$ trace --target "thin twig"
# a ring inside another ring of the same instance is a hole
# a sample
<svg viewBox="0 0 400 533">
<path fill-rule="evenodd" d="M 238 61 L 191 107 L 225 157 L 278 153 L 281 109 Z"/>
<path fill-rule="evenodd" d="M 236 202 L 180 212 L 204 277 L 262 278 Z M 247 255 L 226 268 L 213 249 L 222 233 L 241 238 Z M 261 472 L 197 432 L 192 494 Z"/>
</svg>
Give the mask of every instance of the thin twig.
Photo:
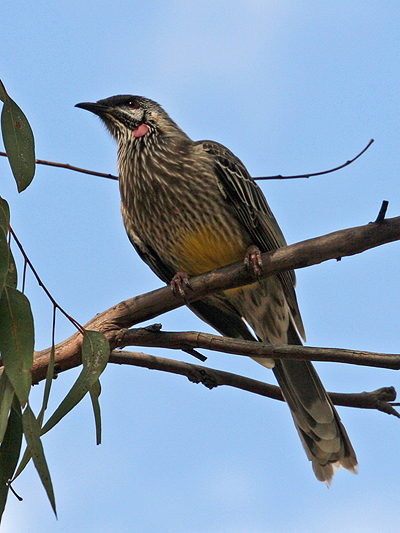
<svg viewBox="0 0 400 533">
<path fill-rule="evenodd" d="M 67 164 L 36 159 L 34 163 L 38 164 L 56 167 L 74 171 L 91 175 L 105 178 L 114 180 L 118 180 L 118 177 L 111 174 L 102 173 L 85 169 Z M 8 157 L 6 152 L 0 152 L 0 156 Z"/>
<path fill-rule="evenodd" d="M 255 177 L 254 180 L 291 179 L 306 178 L 318 176 L 334 172 L 346 167 L 358 159 L 371 145 L 374 141 L 372 138 L 367 145 L 357 156 L 341 165 L 329 170 L 313 173 L 309 173 L 300 175 L 284 176 L 280 175 L 263 177 Z M 39 164 L 56 167 L 96 176 L 114 180 L 118 180 L 118 177 L 113 175 L 85 169 L 68 164 L 36 159 L 36 164 Z M 0 152 L 0 156 L 8 157 L 6 152 Z"/>
<path fill-rule="evenodd" d="M 309 173 L 300 175 L 284 176 L 280 175 L 264 177 L 256 177 L 252 179 L 256 180 L 261 180 L 284 179 L 291 179 L 306 178 L 318 176 L 334 172 L 344 168 L 351 164 L 359 158 L 371 145 L 374 141 L 372 138 L 367 145 L 357 156 L 341 165 L 326 171 L 324 171 L 313 173 Z"/>
<path fill-rule="evenodd" d="M 55 308 L 59 309 L 62 314 L 63 314 L 82 334 L 84 330 L 82 326 L 61 307 L 55 300 L 40 278 L 35 268 L 29 259 L 21 243 L 10 225 L 8 225 L 9 232 L 12 236 L 18 247 L 24 259 L 24 286 L 25 284 L 25 277 L 26 265 L 28 265 L 37 281 L 39 285 L 52 303 Z"/>
<path fill-rule="evenodd" d="M 380 210 L 375 222 L 380 222 L 384 220 L 385 218 L 389 202 L 386 200 L 385 199 L 382 203 Z"/>
<path fill-rule="evenodd" d="M 17 494 L 17 493 L 14 489 L 12 485 L 10 480 L 6 482 L 6 484 L 14 496 L 16 497 L 19 502 L 23 501 L 23 498 Z"/>
</svg>

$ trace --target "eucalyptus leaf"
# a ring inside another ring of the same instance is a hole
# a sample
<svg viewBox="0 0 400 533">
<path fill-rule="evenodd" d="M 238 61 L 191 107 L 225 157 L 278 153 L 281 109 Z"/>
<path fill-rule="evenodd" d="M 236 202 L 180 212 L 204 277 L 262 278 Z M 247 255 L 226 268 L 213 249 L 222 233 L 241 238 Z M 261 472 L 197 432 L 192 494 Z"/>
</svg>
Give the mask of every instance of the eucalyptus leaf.
<svg viewBox="0 0 400 533">
<path fill-rule="evenodd" d="M 22 429 L 21 408 L 18 401 L 14 401 L 13 406 L 10 412 L 7 428 L 3 441 L 0 448 L 0 519 L 3 514 L 9 490 L 8 482 L 12 477 L 16 467 L 20 453 L 22 441 L 23 427 Z"/>
<path fill-rule="evenodd" d="M 101 444 L 101 433 L 102 429 L 101 420 L 101 412 L 100 408 L 99 397 L 101 393 L 101 385 L 98 379 L 92 386 L 89 391 L 92 403 L 94 413 L 96 432 L 96 443 L 97 445 Z"/>
<path fill-rule="evenodd" d="M 10 213 L 8 203 L 1 196 L 0 199 L 0 227 L 7 236 L 8 232 L 8 225 L 10 221 Z"/>
<path fill-rule="evenodd" d="M 5 102 L 8 95 L 7 94 L 5 90 L 5 88 L 3 84 L 0 79 L 0 100 L 4 102 Z"/>
<path fill-rule="evenodd" d="M 8 276 L 9 268 L 9 247 L 6 236 L 0 229 L 0 294 L 5 284 Z"/>
<path fill-rule="evenodd" d="M 11 383 L 8 378 L 6 372 L 2 369 L 0 380 L 0 442 L 2 442 L 6 431 L 10 411 L 14 396 L 14 390 Z"/>
<path fill-rule="evenodd" d="M 9 287 L 16 289 L 18 280 L 17 271 L 17 270 L 13 254 L 10 248 L 9 247 L 8 262 L 8 269 L 5 281 L 5 284 Z"/>
<path fill-rule="evenodd" d="M 40 437 L 40 433 L 41 431 L 40 426 L 29 405 L 28 405 L 22 415 L 23 430 L 29 451 L 33 460 L 52 507 L 55 514 L 57 517 L 55 499 L 51 478 Z"/>
<path fill-rule="evenodd" d="M 0 92 L 4 103 L 1 116 L 1 125 L 4 144 L 12 171 L 15 179 L 17 183 L 18 191 L 21 192 L 28 187 L 34 177 L 35 171 L 35 153 L 33 132 L 25 115 L 18 105 L 9 97 L 3 85 Z"/>
<path fill-rule="evenodd" d="M 24 405 L 27 401 L 31 385 L 31 376 L 30 372 L 33 362 L 34 336 L 34 330 L 33 319 L 29 301 L 26 296 L 16 289 L 5 286 L 0 297 L 0 349 L 6 373 L 11 382 L 14 389 L 21 404 Z"/>
<path fill-rule="evenodd" d="M 105 368 L 107 364 L 110 351 L 110 347 L 106 338 L 102 333 L 95 331 L 85 331 L 82 347 L 82 356 L 83 368 L 76 381 L 64 399 L 42 429 L 42 435 L 51 429 L 67 414 L 78 404 L 98 379 Z"/>
</svg>

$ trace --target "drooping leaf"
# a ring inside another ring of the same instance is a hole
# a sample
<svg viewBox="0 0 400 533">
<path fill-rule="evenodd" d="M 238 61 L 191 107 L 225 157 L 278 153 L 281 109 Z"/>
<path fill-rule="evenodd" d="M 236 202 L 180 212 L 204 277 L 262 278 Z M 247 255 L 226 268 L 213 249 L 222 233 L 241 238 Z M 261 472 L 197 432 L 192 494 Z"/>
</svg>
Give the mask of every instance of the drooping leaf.
<svg viewBox="0 0 400 533">
<path fill-rule="evenodd" d="M 47 408 L 51 387 L 53 380 L 54 376 L 55 354 L 55 346 L 53 342 L 51 349 L 50 355 L 49 362 L 46 375 L 46 381 L 44 394 L 42 407 L 38 417 L 39 424 L 42 426 L 44 415 Z M 53 340 L 54 342 L 54 333 L 53 335 Z"/>
<path fill-rule="evenodd" d="M 7 239 L 9 229 L 10 213 L 8 203 L 0 196 L 0 294 L 4 285 L 4 284 L 16 287 L 17 276 L 15 264 Z M 7 261 L 7 267 L 5 266 Z"/>
<path fill-rule="evenodd" d="M 52 334 L 53 340 L 47 372 L 46 377 L 46 382 L 44 394 L 42 407 L 37 419 L 40 427 L 42 426 L 44 415 L 47 408 L 50 391 L 54 375 L 55 353 L 55 347 L 54 338 L 55 334 L 54 329 Z M 31 458 L 29 448 L 27 448 L 15 474 L 15 478 L 18 477 L 25 468 L 29 462 Z M 55 313 L 56 309 L 54 307 L 53 322 L 53 328 L 55 324 Z"/>
<path fill-rule="evenodd" d="M 9 287 L 16 289 L 18 280 L 16 264 L 15 263 L 14 257 L 10 248 L 9 249 L 9 258 L 7 275 L 6 277 L 5 284 Z"/>
<path fill-rule="evenodd" d="M 7 92 L 6 94 L 5 88 L 3 84 L 0 79 L 0 100 L 4 102 L 5 102 L 7 97 Z"/>
<path fill-rule="evenodd" d="M 106 338 L 102 333 L 94 331 L 85 331 L 82 347 L 82 356 L 83 368 L 76 381 L 64 399 L 42 429 L 42 435 L 51 429 L 69 412 L 77 405 L 96 382 L 106 366 L 110 351 L 110 347 Z"/>
<path fill-rule="evenodd" d="M 21 192 L 28 187 L 34 177 L 35 169 L 35 160 L 34 139 L 31 127 L 25 115 L 18 105 L 9 97 L 4 87 L 2 84 L 1 93 L 4 103 L 1 116 L 1 124 L 4 144 L 12 171 L 17 183 L 18 191 Z"/>
<path fill-rule="evenodd" d="M 14 396 L 14 390 L 8 378 L 6 373 L 3 368 L 3 371 L 1 372 L 0 381 L 0 442 L 2 442 L 6 431 L 10 411 Z"/>
<path fill-rule="evenodd" d="M 5 284 L 9 270 L 9 247 L 6 236 L 0 229 L 0 294 Z"/>
<path fill-rule="evenodd" d="M 24 454 L 18 467 L 13 477 L 14 481 L 22 472 L 30 461 L 31 457 L 30 451 L 28 447 L 26 447 Z"/>
<path fill-rule="evenodd" d="M 3 513 L 5 506 L 9 489 L 8 482 L 12 477 L 17 464 L 21 449 L 23 429 L 22 430 L 21 408 L 18 401 L 14 401 L 12 410 L 11 409 L 6 432 L 0 448 L 0 520 Z"/>
<path fill-rule="evenodd" d="M 31 376 L 30 372 L 33 362 L 34 336 L 34 330 L 33 319 L 29 301 L 26 296 L 16 289 L 5 286 L 0 298 L 0 350 L 7 375 L 10 380 L 21 405 L 25 404 L 28 398 L 31 385 Z"/>
<path fill-rule="evenodd" d="M 101 420 L 101 412 L 100 408 L 99 397 L 101 393 L 101 385 L 99 380 L 97 380 L 90 389 L 90 395 L 92 403 L 94 414 L 95 419 L 96 435 L 96 443 L 97 445 L 101 444 L 101 433 L 102 429 Z"/>
<path fill-rule="evenodd" d="M 8 262 L 7 273 L 5 281 L 5 284 L 14 288 L 16 288 L 17 284 L 17 272 L 14 259 L 11 250 L 9 246 L 8 247 L 7 253 L 3 242 L 7 242 L 6 238 L 7 238 L 9 230 L 10 214 L 8 203 L 0 195 L 0 228 L 2 232 L 0 231 L 0 240 L 2 241 L 1 245 L 0 254 L 0 261 L 1 263 L 0 270 L 3 271 L 5 267 L 4 263 L 7 255 L 8 257 Z M 1 273 L 0 276 L 0 289 L 2 288 L 1 279 Z M 4 241 L 2 235 L 4 231 Z"/>
<path fill-rule="evenodd" d="M 0 227 L 7 236 L 8 232 L 8 225 L 10 221 L 10 212 L 8 204 L 1 196 L 0 199 Z"/>
<path fill-rule="evenodd" d="M 42 444 L 40 438 L 40 433 L 41 431 L 40 426 L 29 405 L 28 405 L 22 415 L 23 430 L 26 440 L 28 448 L 33 460 L 52 507 L 55 514 L 57 517 L 56 507 L 53 488 L 51 479 Z"/>
</svg>

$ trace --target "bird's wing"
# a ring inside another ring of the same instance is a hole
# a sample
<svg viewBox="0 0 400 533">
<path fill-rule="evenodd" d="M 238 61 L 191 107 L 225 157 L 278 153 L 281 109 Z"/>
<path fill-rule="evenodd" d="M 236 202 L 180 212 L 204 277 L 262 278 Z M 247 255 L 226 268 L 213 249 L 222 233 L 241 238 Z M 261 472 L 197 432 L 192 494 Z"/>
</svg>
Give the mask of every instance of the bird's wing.
<svg viewBox="0 0 400 533">
<path fill-rule="evenodd" d="M 211 141 L 199 141 L 194 144 L 200 147 L 212 157 L 215 173 L 222 193 L 233 208 L 237 217 L 246 228 L 250 235 L 253 243 L 263 252 L 270 251 L 285 246 L 286 242 L 281 230 L 262 192 L 241 161 L 229 150 L 221 144 Z M 303 326 L 294 289 L 295 285 L 295 275 L 293 271 L 286 271 L 278 274 L 284 290 L 287 301 L 297 328 L 302 337 L 305 337 Z"/>
</svg>

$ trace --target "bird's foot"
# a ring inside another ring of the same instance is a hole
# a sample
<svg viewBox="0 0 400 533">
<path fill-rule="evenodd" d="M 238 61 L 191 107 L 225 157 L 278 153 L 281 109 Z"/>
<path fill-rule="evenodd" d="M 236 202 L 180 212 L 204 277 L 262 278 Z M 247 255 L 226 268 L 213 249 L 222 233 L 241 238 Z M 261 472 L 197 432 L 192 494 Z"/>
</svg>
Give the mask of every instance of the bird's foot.
<svg viewBox="0 0 400 533">
<path fill-rule="evenodd" d="M 245 256 L 244 260 L 244 264 L 246 268 L 252 271 L 256 278 L 259 278 L 261 274 L 261 269 L 263 265 L 262 260 L 260 249 L 255 245 L 250 245 L 247 250 Z"/>
<path fill-rule="evenodd" d="M 190 284 L 189 277 L 186 272 L 180 271 L 175 274 L 170 283 L 171 289 L 174 295 L 179 296 L 186 302 L 186 297 L 185 288 L 191 288 Z"/>
</svg>

